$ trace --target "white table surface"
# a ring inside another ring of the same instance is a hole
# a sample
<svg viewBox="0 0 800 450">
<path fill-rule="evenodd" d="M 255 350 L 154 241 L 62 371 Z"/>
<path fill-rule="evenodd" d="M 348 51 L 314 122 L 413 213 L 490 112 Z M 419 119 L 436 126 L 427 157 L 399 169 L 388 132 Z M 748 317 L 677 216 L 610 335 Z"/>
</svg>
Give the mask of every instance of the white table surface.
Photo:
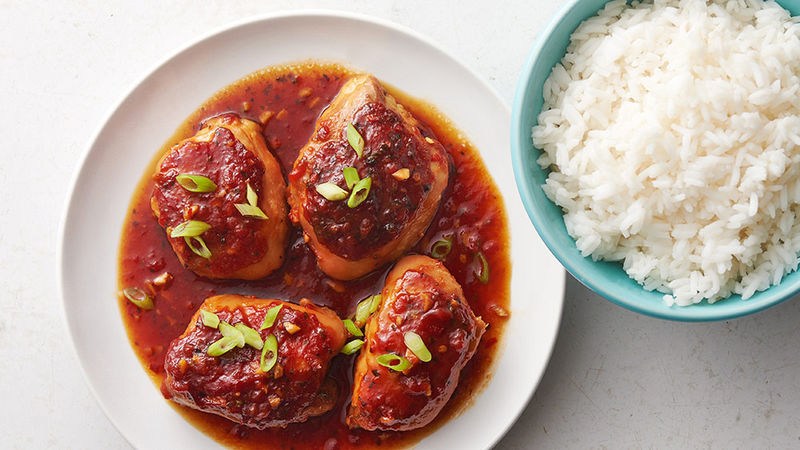
<svg viewBox="0 0 800 450">
<path fill-rule="evenodd" d="M 256 15 L 291 9 L 324 8 L 360 12 L 394 21 L 430 37 L 489 82 L 510 104 L 518 73 L 534 40 L 562 2 L 545 0 L 492 2 L 477 0 L 438 2 L 421 0 L 297 1 L 212 1 L 169 3 L 162 1 L 0 1 L 0 136 L 3 161 L 0 165 L 0 344 L 1 448 L 128 448 L 127 444 L 103 414 L 84 381 L 68 337 L 56 286 L 55 262 L 58 225 L 66 199 L 67 186 L 88 143 L 108 112 L 142 76 L 168 55 L 213 29 Z M 644 317 L 610 304 L 568 278 L 563 322 L 552 361 L 534 398 L 498 448 L 634 448 L 643 447 L 700 448 L 800 448 L 800 299 L 795 299 L 752 317 L 712 324 L 672 323 Z"/>
</svg>

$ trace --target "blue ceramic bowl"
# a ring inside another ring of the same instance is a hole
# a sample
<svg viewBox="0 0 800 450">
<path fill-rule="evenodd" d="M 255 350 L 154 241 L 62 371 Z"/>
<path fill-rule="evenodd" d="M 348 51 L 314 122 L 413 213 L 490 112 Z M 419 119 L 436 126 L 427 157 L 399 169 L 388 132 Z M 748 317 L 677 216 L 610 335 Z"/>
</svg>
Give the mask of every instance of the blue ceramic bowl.
<svg viewBox="0 0 800 450">
<path fill-rule="evenodd" d="M 582 21 L 596 14 L 608 0 L 570 0 L 557 14 L 540 34 L 520 75 L 512 110 L 511 139 L 512 158 L 517 186 L 528 214 L 539 234 L 550 250 L 573 276 L 589 288 L 618 305 L 643 314 L 665 319 L 684 321 L 708 321 L 729 319 L 757 312 L 786 300 L 800 291 L 800 272 L 796 271 L 786 276 L 779 285 L 757 293 L 747 300 L 735 295 L 712 304 L 705 302 L 687 307 L 667 306 L 662 299 L 663 294 L 645 290 L 625 273 L 620 263 L 598 262 L 582 257 L 565 228 L 561 209 L 548 199 L 541 188 L 548 174 L 535 163 L 541 152 L 532 146 L 531 133 L 543 104 L 542 86 L 554 66 L 565 54 L 570 35 Z M 795 15 L 800 15 L 800 0 L 777 0 L 779 4 Z"/>
</svg>

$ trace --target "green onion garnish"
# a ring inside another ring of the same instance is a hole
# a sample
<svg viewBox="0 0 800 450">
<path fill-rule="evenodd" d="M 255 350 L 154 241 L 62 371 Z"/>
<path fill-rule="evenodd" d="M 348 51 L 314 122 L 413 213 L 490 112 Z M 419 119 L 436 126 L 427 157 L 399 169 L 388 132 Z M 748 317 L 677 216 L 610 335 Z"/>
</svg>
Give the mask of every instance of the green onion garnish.
<svg viewBox="0 0 800 450">
<path fill-rule="evenodd" d="M 353 167 L 345 167 L 343 171 L 344 178 L 348 189 L 352 189 L 355 184 L 359 182 L 360 178 L 358 174 L 357 169 Z"/>
<path fill-rule="evenodd" d="M 372 296 L 372 299 L 370 305 L 369 313 L 370 315 L 375 312 L 378 308 L 381 302 L 382 298 L 381 294 L 377 294 Z"/>
<path fill-rule="evenodd" d="M 260 362 L 260 370 L 263 372 L 267 372 L 273 368 L 277 361 L 278 355 L 277 339 L 272 333 L 264 340 L 264 344 L 262 350 Z M 268 353 L 269 355 L 267 360 Z"/>
<path fill-rule="evenodd" d="M 222 355 L 226 353 L 235 347 L 236 347 L 236 340 L 230 337 L 223 337 L 210 345 L 207 350 L 208 355 L 217 357 Z"/>
<path fill-rule="evenodd" d="M 195 220 L 188 220 L 178 225 L 171 230 L 170 237 L 174 238 L 181 237 L 192 237 L 199 236 L 211 228 L 211 225 L 201 221 Z"/>
<path fill-rule="evenodd" d="M 431 248 L 430 254 L 433 258 L 441 260 L 445 258 L 450 252 L 452 247 L 452 240 L 448 238 L 443 238 L 436 241 Z"/>
<path fill-rule="evenodd" d="M 425 362 L 429 362 L 432 358 L 431 354 L 421 337 L 415 332 L 409 331 L 404 334 L 404 341 L 406 345 L 421 361 Z"/>
<path fill-rule="evenodd" d="M 281 303 L 277 305 L 272 307 L 268 310 L 260 327 L 260 330 L 264 330 L 273 326 L 278 314 L 283 306 Z"/>
<path fill-rule="evenodd" d="M 337 201 L 342 200 L 348 197 L 348 192 L 335 184 L 330 182 L 326 182 L 318 185 L 316 187 L 317 192 L 328 200 L 333 201 Z"/>
<path fill-rule="evenodd" d="M 243 348 L 245 344 L 245 339 L 244 335 L 240 330 L 235 327 L 224 321 L 221 321 L 218 328 L 224 337 L 229 337 L 233 339 L 237 347 Z"/>
<path fill-rule="evenodd" d="M 246 195 L 249 205 L 253 206 L 257 206 L 258 198 L 257 194 L 248 182 L 246 186 Z"/>
<path fill-rule="evenodd" d="M 482 252 L 478 251 L 475 255 L 475 259 L 480 265 L 479 269 L 473 271 L 476 277 L 482 284 L 487 284 L 489 280 L 489 266 L 488 262 Z"/>
<path fill-rule="evenodd" d="M 363 333 L 360 328 L 355 325 L 353 321 L 349 319 L 344 319 L 343 322 L 345 326 L 346 329 L 350 335 L 355 337 L 359 337 L 363 336 Z"/>
<path fill-rule="evenodd" d="M 452 247 L 452 243 L 451 239 L 445 238 L 436 241 L 431 248 L 430 254 L 433 258 L 437 259 L 442 260 L 450 253 Z"/>
<path fill-rule="evenodd" d="M 200 310 L 200 314 L 203 325 L 212 328 L 217 329 L 220 323 L 219 317 L 214 313 L 204 310 Z"/>
<path fill-rule="evenodd" d="M 364 139 L 356 129 L 352 123 L 348 124 L 346 132 L 348 141 L 351 146 L 355 151 L 359 158 L 362 156 L 364 147 Z"/>
<path fill-rule="evenodd" d="M 353 189 L 347 202 L 347 207 L 354 208 L 361 204 L 367 197 L 369 193 L 371 185 L 371 177 L 367 177 L 357 182 Z"/>
<path fill-rule="evenodd" d="M 268 219 L 264 212 L 257 206 L 253 206 L 248 204 L 234 204 L 234 205 L 242 216 L 257 218 L 262 219 Z"/>
<path fill-rule="evenodd" d="M 243 334 L 245 343 L 246 344 L 258 350 L 261 350 L 263 346 L 263 341 L 258 332 L 242 323 L 237 323 L 234 327 L 238 330 Z"/>
<path fill-rule="evenodd" d="M 381 365 L 396 371 L 403 371 L 411 367 L 411 363 L 405 358 L 401 356 L 393 354 L 384 354 L 377 357 L 376 361 Z"/>
<path fill-rule="evenodd" d="M 154 305 L 152 298 L 148 295 L 141 289 L 137 287 L 126 287 L 122 292 L 125 297 L 131 302 L 135 305 L 142 309 L 147 310 L 153 309 Z"/>
<path fill-rule="evenodd" d="M 355 317 L 355 323 L 359 326 L 364 326 L 369 316 L 369 308 L 372 297 L 371 296 L 366 299 L 362 301 L 357 305 Z"/>
<path fill-rule="evenodd" d="M 181 174 L 176 176 L 176 180 L 185 190 L 192 192 L 199 192 L 201 193 L 212 192 L 216 190 L 217 186 L 213 181 L 206 177 L 201 175 Z"/>
<path fill-rule="evenodd" d="M 345 344 L 341 350 L 341 354 L 350 355 L 358 351 L 364 345 L 364 341 L 360 339 L 355 339 Z"/>
<path fill-rule="evenodd" d="M 258 196 L 249 183 L 247 183 L 247 198 L 248 204 L 234 204 L 234 205 L 242 216 L 263 219 L 268 219 L 265 213 L 257 206 Z"/>
<path fill-rule="evenodd" d="M 183 237 L 188 247 L 196 254 L 204 258 L 209 259 L 212 255 L 210 251 L 206 245 L 203 239 L 199 236 L 194 236 L 190 237 Z M 194 242 L 196 242 L 199 246 L 195 247 Z"/>
<path fill-rule="evenodd" d="M 354 324 L 362 328 L 366 322 L 370 315 L 376 311 L 381 301 L 381 295 L 377 294 L 366 298 L 357 305 Z"/>
</svg>

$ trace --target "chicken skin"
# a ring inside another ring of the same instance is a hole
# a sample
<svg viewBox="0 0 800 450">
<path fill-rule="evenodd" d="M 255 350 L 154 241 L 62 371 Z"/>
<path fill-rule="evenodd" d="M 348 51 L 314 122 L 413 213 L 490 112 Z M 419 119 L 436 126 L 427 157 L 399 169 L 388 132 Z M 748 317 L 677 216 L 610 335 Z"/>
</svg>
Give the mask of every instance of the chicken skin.
<svg viewBox="0 0 800 450">
<path fill-rule="evenodd" d="M 348 80 L 318 120 L 313 134 L 300 153 L 289 176 L 288 199 L 291 208 L 290 219 L 302 227 L 305 239 L 316 255 L 319 268 L 331 277 L 343 280 L 355 279 L 399 258 L 421 239 L 435 214 L 448 183 L 451 160 L 445 148 L 427 132 L 412 115 L 389 94 L 372 75 L 359 75 Z M 364 194 L 365 190 L 347 183 L 344 168 L 352 168 L 358 180 L 369 183 L 366 196 L 359 202 L 358 193 Z M 332 188 L 340 196 L 326 194 L 322 187 Z"/>
<path fill-rule="evenodd" d="M 366 323 L 365 342 L 356 364 L 353 395 L 346 423 L 352 428 L 362 428 L 368 430 L 411 430 L 427 425 L 437 416 L 452 395 L 458 383 L 460 372 L 475 352 L 486 325 L 480 318 L 475 316 L 463 295 L 463 290 L 442 263 L 425 256 L 413 255 L 402 258 L 389 273 L 382 292 L 382 304 Z M 411 338 L 415 333 L 417 338 L 416 346 Z M 419 337 L 425 350 L 420 352 Z"/>
<path fill-rule="evenodd" d="M 196 409 L 218 415 L 247 426 L 262 429 L 300 422 L 329 411 L 335 404 L 337 393 L 336 384 L 325 377 L 331 357 L 338 354 L 345 340 L 345 327 L 333 311 L 304 300 L 298 305 L 277 300 L 256 299 L 234 295 L 221 295 L 207 299 L 193 317 L 184 333 L 170 344 L 165 360 L 166 377 L 162 385 L 162 392 L 165 398 Z M 215 343 L 223 338 L 226 325 L 230 328 L 248 328 L 260 337 L 251 339 L 241 347 L 235 346 L 221 354 L 214 352 Z M 276 306 L 281 306 L 270 325 L 268 316 L 273 315 Z M 277 357 L 268 349 L 270 340 L 275 346 Z M 263 366 L 265 361 L 275 360 L 272 366 Z M 206 317 L 212 312 L 218 320 Z M 268 326 L 261 330 L 266 318 Z M 256 345 L 262 343 L 262 350 Z"/>
<path fill-rule="evenodd" d="M 177 144 L 158 162 L 154 176 L 155 185 L 151 199 L 151 207 L 161 226 L 166 230 L 169 241 L 182 264 L 199 275 L 211 278 L 257 279 L 264 277 L 282 265 L 289 231 L 285 198 L 285 187 L 280 166 L 266 146 L 260 125 L 232 114 L 224 114 L 207 120 L 196 135 Z"/>
</svg>

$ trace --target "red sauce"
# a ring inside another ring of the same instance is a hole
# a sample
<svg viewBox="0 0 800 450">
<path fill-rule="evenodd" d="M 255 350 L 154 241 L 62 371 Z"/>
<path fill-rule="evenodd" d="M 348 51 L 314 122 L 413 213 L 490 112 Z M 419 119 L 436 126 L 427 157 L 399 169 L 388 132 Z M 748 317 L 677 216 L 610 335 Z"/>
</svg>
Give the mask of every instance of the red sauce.
<svg viewBox="0 0 800 450">
<path fill-rule="evenodd" d="M 221 338 L 221 331 L 204 325 L 199 317 L 194 320 L 195 324 L 184 336 L 172 342 L 165 361 L 168 380 L 161 388 L 166 397 L 197 404 L 204 408 L 259 428 L 284 425 L 296 417 L 308 415 L 308 410 L 318 404 L 318 392 L 325 377 L 325 370 L 344 338 L 344 330 L 330 330 L 320 321 L 314 311 L 297 308 L 291 303 L 281 307 L 271 326 L 261 332 L 261 326 L 269 309 L 282 303 L 244 299 L 244 304 L 233 309 L 213 300 L 204 306 L 204 310 L 214 312 L 221 321 L 234 325 L 241 323 L 262 335 L 269 334 L 277 340 L 277 361 L 265 374 L 252 368 L 260 362 L 261 352 L 249 345 L 227 352 L 220 356 L 209 356 L 206 351 L 211 344 Z M 288 321 L 299 328 L 291 333 L 282 325 Z"/>
<path fill-rule="evenodd" d="M 378 364 L 361 364 L 356 375 L 357 396 L 353 401 L 352 409 L 355 422 L 367 429 L 381 427 L 400 430 L 417 426 L 436 413 L 457 383 L 460 371 L 471 355 L 483 331 L 484 324 L 477 320 L 457 291 L 441 285 L 440 278 L 429 273 L 436 270 L 426 265 L 423 271 L 409 270 L 383 292 L 391 292 L 384 300 L 378 314 L 369 320 L 376 322 L 366 328 L 375 332 L 368 340 L 368 355 L 403 355 L 412 365 L 401 374 Z M 430 352 L 432 358 L 427 362 L 421 362 L 416 355 L 407 350 L 404 337 L 410 331 L 420 336 Z"/>
<path fill-rule="evenodd" d="M 330 307 L 343 318 L 352 314 L 358 301 L 381 290 L 388 267 L 356 280 L 345 282 L 330 279 L 316 267 L 316 260 L 297 228 L 291 230 L 285 264 L 269 277 L 255 281 L 212 281 L 183 269 L 150 209 L 150 198 L 153 188 L 152 174 L 158 158 L 174 144 L 196 133 L 202 120 L 227 111 L 257 121 L 268 116 L 263 135 L 287 175 L 300 150 L 312 134 L 316 119 L 352 72 L 338 65 L 308 62 L 302 64 L 272 67 L 251 74 L 216 93 L 182 124 L 145 171 L 132 199 L 129 215 L 123 227 L 120 249 L 119 286 L 145 286 L 154 293 L 155 309 L 146 312 L 120 297 L 120 309 L 133 348 L 158 387 L 164 378 L 164 356 L 171 341 L 180 336 L 204 299 L 215 294 L 232 293 L 298 301 L 305 296 L 320 305 Z M 489 380 L 508 312 L 510 271 L 508 225 L 502 199 L 476 150 L 451 123 L 434 108 L 387 86 L 394 96 L 434 133 L 453 159 L 455 169 L 441 205 L 426 234 L 412 252 L 428 254 L 433 243 L 444 236 L 453 240 L 452 250 L 443 262 L 461 286 L 474 312 L 490 325 L 475 355 L 464 368 L 456 392 L 436 420 L 424 428 L 409 432 L 372 432 L 348 429 L 344 421 L 351 394 L 354 356 L 336 356 L 328 369 L 340 388 L 337 403 L 331 412 L 285 428 L 261 431 L 236 424 L 218 416 L 175 405 L 179 412 L 197 427 L 225 446 L 241 448 L 362 448 L 412 445 L 467 407 L 471 398 Z M 482 284 L 474 276 L 480 265 L 475 256 L 479 250 L 484 254 L 490 266 L 489 284 Z M 164 287 L 153 286 L 152 280 L 167 271 L 175 278 Z"/>
<path fill-rule="evenodd" d="M 261 194 L 262 180 L 265 169 L 263 163 L 240 143 L 227 128 L 217 128 L 209 142 L 188 141 L 165 157 L 155 178 L 155 188 L 152 194 L 159 206 L 159 223 L 164 227 L 175 227 L 190 218 L 204 222 L 212 227 L 201 236 L 210 249 L 226 248 L 224 252 L 214 251 L 210 259 L 203 258 L 192 251 L 182 237 L 170 238 L 173 248 L 182 255 L 184 261 L 191 261 L 191 267 L 206 266 L 213 272 L 232 272 L 259 261 L 267 249 L 263 239 L 254 239 L 259 219 L 245 217 L 236 211 L 235 204 L 247 202 L 245 186 L 249 184 L 256 193 Z M 213 192 L 203 193 L 189 192 L 178 184 L 175 177 L 181 173 L 202 174 L 216 183 L 218 188 Z M 190 214 L 186 213 L 193 207 L 197 208 Z"/>
<path fill-rule="evenodd" d="M 433 144 L 415 142 L 414 137 L 407 132 L 400 116 L 380 103 L 369 103 L 360 108 L 355 115 L 354 126 L 363 137 L 365 144 L 363 157 L 359 157 L 350 146 L 343 130 L 338 139 L 326 142 L 320 150 L 313 154 L 318 157 L 302 161 L 289 176 L 290 182 L 299 179 L 306 173 L 310 174 L 305 187 L 308 192 L 304 215 L 313 227 L 317 237 L 324 246 L 351 260 L 361 259 L 395 239 L 403 229 L 395 224 L 408 223 L 431 189 L 433 174 L 430 168 L 431 158 L 440 157 L 441 152 L 418 151 L 416 146 Z M 323 182 L 332 182 L 340 186 L 345 186 L 344 178 L 340 167 L 355 167 L 361 178 L 371 178 L 370 196 L 356 208 L 349 208 L 345 202 L 330 202 L 316 191 L 315 186 Z M 391 175 L 401 168 L 409 169 L 414 176 L 407 180 L 399 180 Z M 316 134 L 318 139 L 325 140 L 332 131 L 323 125 Z"/>
</svg>

